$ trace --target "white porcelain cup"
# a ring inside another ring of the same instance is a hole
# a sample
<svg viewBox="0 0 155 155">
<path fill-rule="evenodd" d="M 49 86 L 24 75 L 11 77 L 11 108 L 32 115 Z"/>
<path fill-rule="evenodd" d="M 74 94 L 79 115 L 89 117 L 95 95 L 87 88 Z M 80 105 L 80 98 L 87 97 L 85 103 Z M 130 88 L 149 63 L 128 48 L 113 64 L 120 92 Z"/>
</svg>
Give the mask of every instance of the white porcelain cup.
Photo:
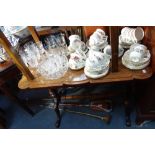
<svg viewBox="0 0 155 155">
<path fill-rule="evenodd" d="M 141 44 L 136 43 L 138 44 L 133 44 L 130 48 L 131 50 L 136 51 L 140 53 L 142 57 L 144 57 L 147 50 L 147 47 L 145 45 Z"/>
<path fill-rule="evenodd" d="M 71 42 L 75 40 L 81 40 L 80 36 L 78 35 L 73 35 L 69 36 L 70 43 Z"/>
<path fill-rule="evenodd" d="M 101 29 L 96 29 L 96 33 L 101 34 L 99 35 L 105 36 L 105 32 Z"/>
<path fill-rule="evenodd" d="M 138 62 L 137 63 L 141 61 L 142 57 L 141 53 L 140 53 L 136 51 L 132 51 L 129 56 L 130 60 L 134 62 Z"/>
</svg>

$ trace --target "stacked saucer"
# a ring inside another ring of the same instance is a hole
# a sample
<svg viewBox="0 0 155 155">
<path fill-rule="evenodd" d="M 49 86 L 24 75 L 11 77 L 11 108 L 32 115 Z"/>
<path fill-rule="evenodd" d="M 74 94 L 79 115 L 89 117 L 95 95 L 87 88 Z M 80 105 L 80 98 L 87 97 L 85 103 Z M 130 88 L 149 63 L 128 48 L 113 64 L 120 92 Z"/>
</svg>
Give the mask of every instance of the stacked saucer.
<svg viewBox="0 0 155 155">
<path fill-rule="evenodd" d="M 83 54 L 83 51 L 79 50 L 76 50 L 76 52 L 70 54 L 69 65 L 70 69 L 75 70 L 79 70 L 83 68 L 84 68 L 86 60 L 86 56 L 84 52 Z"/>
<path fill-rule="evenodd" d="M 84 42 L 82 42 L 80 36 L 78 35 L 71 35 L 69 38 L 70 43 L 68 47 L 68 51 L 69 51 L 68 55 L 75 52 L 75 51 L 79 49 L 80 50 L 84 52 L 85 53 L 87 53 L 87 48 Z"/>
<path fill-rule="evenodd" d="M 112 56 L 111 47 L 112 46 L 108 44 L 104 49 L 104 53 L 110 56 L 111 59 Z M 119 46 L 119 52 L 118 50 L 119 54 L 118 52 L 118 57 L 121 57 L 123 55 L 124 51 L 123 47 L 120 45 Z"/>
<path fill-rule="evenodd" d="M 104 76 L 108 73 L 109 70 L 110 56 L 109 56 L 106 54 L 99 52 L 95 51 L 91 51 L 91 53 L 87 59 L 86 62 L 84 70 L 84 74 L 85 73 L 87 77 L 95 79 L 100 78 Z"/>
<path fill-rule="evenodd" d="M 128 68 L 134 70 L 138 70 L 143 69 L 149 65 L 151 56 L 149 51 L 146 46 L 138 43 L 134 44 L 130 47 L 130 49 L 125 52 L 122 58 L 122 64 Z"/>
<path fill-rule="evenodd" d="M 141 27 L 133 28 L 126 27 L 121 30 L 121 35 L 119 37 L 119 44 L 124 48 L 130 48 L 130 47 L 132 44 L 140 42 L 143 38 L 144 36 L 144 32 L 142 28 Z"/>
<path fill-rule="evenodd" d="M 89 49 L 97 50 L 101 50 L 109 43 L 107 42 L 108 36 L 106 36 L 104 31 L 101 29 L 97 29 L 90 37 L 90 38 L 87 42 L 86 44 Z"/>
</svg>

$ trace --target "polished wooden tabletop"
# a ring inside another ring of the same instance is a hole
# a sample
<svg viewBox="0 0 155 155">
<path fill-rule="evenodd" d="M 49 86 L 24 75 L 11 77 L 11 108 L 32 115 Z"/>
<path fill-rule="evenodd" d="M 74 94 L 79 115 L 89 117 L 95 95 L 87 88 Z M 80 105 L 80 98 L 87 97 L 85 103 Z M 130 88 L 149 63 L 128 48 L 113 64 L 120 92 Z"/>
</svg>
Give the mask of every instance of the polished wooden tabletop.
<svg viewBox="0 0 155 155">
<path fill-rule="evenodd" d="M 71 86 L 81 85 L 90 84 L 100 84 L 114 82 L 128 81 L 136 79 L 142 79 L 140 80 L 146 79 L 152 76 L 152 71 L 151 67 L 148 67 L 142 70 L 136 70 L 138 71 L 128 69 L 122 65 L 121 60 L 119 60 L 119 63 L 118 72 L 111 72 L 111 67 L 109 73 L 105 76 L 101 78 L 97 79 L 93 79 L 89 78 L 84 74 L 84 70 L 83 69 L 74 71 L 70 69 L 67 72 L 62 78 L 54 80 L 47 80 L 39 75 L 38 77 L 34 70 L 32 72 L 35 77 L 35 79 L 30 81 L 24 76 L 23 75 L 21 79 L 18 84 L 18 85 L 20 89 L 26 89 L 31 88 L 29 89 L 42 88 L 60 87 Z"/>
</svg>

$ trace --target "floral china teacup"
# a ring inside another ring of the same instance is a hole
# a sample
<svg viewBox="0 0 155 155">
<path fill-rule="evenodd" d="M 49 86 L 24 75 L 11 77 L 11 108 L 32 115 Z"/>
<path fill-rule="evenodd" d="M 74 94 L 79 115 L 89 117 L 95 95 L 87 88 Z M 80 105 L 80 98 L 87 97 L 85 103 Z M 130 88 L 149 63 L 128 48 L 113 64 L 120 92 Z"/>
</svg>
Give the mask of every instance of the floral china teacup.
<svg viewBox="0 0 155 155">
<path fill-rule="evenodd" d="M 70 53 L 69 65 L 71 69 L 80 69 L 84 67 L 85 66 L 86 56 L 82 51 L 78 50 L 77 51 L 71 54 Z"/>
<path fill-rule="evenodd" d="M 103 53 L 94 51 L 95 52 L 92 52 L 89 56 L 89 58 L 88 58 L 93 67 L 98 68 L 100 66 L 107 66 L 108 65 L 110 61 L 110 57 L 107 55 Z"/>
<path fill-rule="evenodd" d="M 78 35 L 73 35 L 69 36 L 69 41 L 72 42 L 75 40 L 81 40 L 80 36 Z"/>
<path fill-rule="evenodd" d="M 145 57 L 145 56 L 147 52 L 147 47 L 145 45 L 141 44 L 140 44 L 136 43 L 138 44 L 133 44 L 130 48 L 131 51 L 136 51 L 138 54 L 139 52 L 142 58 Z"/>
<path fill-rule="evenodd" d="M 140 62 L 143 57 L 141 53 L 135 50 L 136 51 L 132 51 L 129 56 L 130 60 L 134 62 Z"/>
<path fill-rule="evenodd" d="M 107 36 L 106 36 L 104 31 L 100 29 L 97 29 L 90 37 L 89 41 L 89 45 L 92 46 L 98 46 L 104 44 L 107 40 Z"/>
</svg>

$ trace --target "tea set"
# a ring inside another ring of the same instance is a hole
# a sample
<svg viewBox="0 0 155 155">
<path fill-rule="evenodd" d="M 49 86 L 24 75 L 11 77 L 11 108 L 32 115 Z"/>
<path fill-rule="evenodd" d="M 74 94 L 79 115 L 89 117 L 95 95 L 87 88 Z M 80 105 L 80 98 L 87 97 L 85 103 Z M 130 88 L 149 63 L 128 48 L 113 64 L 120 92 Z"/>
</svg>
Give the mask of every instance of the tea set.
<svg viewBox="0 0 155 155">
<path fill-rule="evenodd" d="M 70 54 L 69 65 L 70 69 L 75 70 L 81 69 L 84 68 L 84 71 L 85 75 L 89 77 L 94 79 L 103 77 L 104 76 L 108 73 L 109 70 L 110 56 L 100 51 L 108 44 L 107 40 L 108 36 L 106 36 L 104 31 L 100 29 L 97 29 L 90 37 L 89 41 L 86 44 L 89 50 L 86 54 L 85 50 L 86 52 L 85 48 L 81 48 L 81 47 L 85 47 L 83 43 L 84 42 L 80 43 L 81 40 L 80 40 L 79 36 L 75 35 L 69 36 L 70 44 L 68 48 L 71 52 L 75 52 Z M 80 47 L 79 49 L 77 48 Z"/>
<path fill-rule="evenodd" d="M 130 69 L 135 70 L 143 69 L 149 65 L 151 56 L 150 52 L 145 45 L 137 43 L 136 43 L 132 45 L 131 45 L 130 49 L 125 52 L 122 58 L 122 64 L 128 68 Z"/>
<path fill-rule="evenodd" d="M 93 48 L 90 55 L 89 53 L 89 57 L 87 58 L 84 70 L 84 72 L 87 77 L 95 79 L 100 78 L 104 76 L 108 73 L 109 70 L 110 56 L 106 54 L 99 51 L 93 51 Z"/>
<path fill-rule="evenodd" d="M 84 72 L 87 77 L 95 79 L 100 78 L 108 74 L 110 62 L 110 60 L 112 56 L 112 52 L 111 45 L 107 42 L 108 37 L 103 30 L 99 29 L 95 29 L 97 30 L 91 35 L 89 39 L 86 43 L 86 46 L 81 40 L 79 36 L 77 35 L 73 35 L 69 37 L 70 43 L 69 47 L 67 48 L 72 52 L 70 55 L 69 63 L 69 67 L 74 70 L 76 70 L 84 68 Z M 144 32 L 142 28 L 141 27 L 133 28 L 125 27 L 121 30 L 121 34 L 119 37 L 118 57 L 122 57 L 122 64 L 126 67 L 133 70 L 137 70 L 142 69 L 148 66 L 150 62 L 150 58 L 151 56 L 149 51 L 145 45 L 141 44 L 140 43 L 144 36 Z M 85 46 L 89 49 L 86 53 Z M 127 47 L 129 49 L 125 52 L 124 52 Z"/>
<path fill-rule="evenodd" d="M 80 49 L 77 50 L 73 53 L 70 54 L 69 65 L 69 67 L 73 70 L 78 70 L 84 68 L 87 56 L 86 58 L 86 56 L 84 52 Z"/>
<path fill-rule="evenodd" d="M 124 27 L 121 31 L 121 35 L 119 37 L 119 44 L 124 48 L 130 48 L 131 45 L 135 43 L 139 43 L 143 38 L 144 36 L 144 32 L 142 28 L 140 27 L 134 28 Z"/>
<path fill-rule="evenodd" d="M 69 38 L 70 43 L 68 47 L 69 54 L 76 52 L 75 51 L 79 49 L 83 51 L 85 54 L 87 52 L 87 48 L 84 42 L 82 42 L 80 36 L 78 35 L 71 35 Z"/>
<path fill-rule="evenodd" d="M 87 57 L 86 52 L 87 54 L 87 50 L 88 51 L 86 46 L 84 42 L 82 42 L 80 36 L 78 35 L 71 35 L 69 38 L 70 43 L 68 47 L 69 54 L 70 56 L 69 61 L 69 65 L 70 69 L 74 70 L 78 70 L 83 68 L 85 66 L 85 62 Z"/>
<path fill-rule="evenodd" d="M 31 62 L 33 63 L 28 62 L 28 64 L 34 67 L 34 64 L 37 64 L 38 70 L 39 73 L 48 79 L 56 79 L 62 77 L 67 71 L 69 67 L 72 70 L 78 70 L 83 69 L 86 76 L 93 79 L 97 79 L 107 75 L 109 71 L 111 58 L 112 58 L 112 49 L 110 44 L 108 44 L 108 37 L 105 32 L 101 29 L 97 29 L 90 37 L 86 44 L 81 40 L 80 36 L 76 34 L 69 36 L 69 46 L 61 46 L 61 49 L 57 47 L 58 48 L 51 48 L 53 55 L 49 52 L 48 56 L 40 62 L 40 58 L 36 58 L 38 63 Z M 144 31 L 141 27 L 133 28 L 126 27 L 121 30 L 121 35 L 119 36 L 118 57 L 122 57 L 121 59 L 124 66 L 130 69 L 135 70 L 143 69 L 149 65 L 151 56 L 150 52 L 145 45 L 138 43 L 143 39 L 144 35 Z M 32 52 L 32 47 L 27 51 L 26 50 L 27 55 L 31 50 Z M 30 54 L 29 58 L 33 59 L 32 54 Z M 67 55 L 63 53 L 66 53 L 66 47 L 67 49 Z M 125 52 L 126 47 L 129 49 Z M 28 56 L 23 56 L 24 58 Z"/>
<path fill-rule="evenodd" d="M 87 42 L 86 44 L 89 49 L 97 50 L 101 50 L 105 48 L 104 47 L 109 43 L 107 41 L 108 37 L 102 29 L 97 29 L 90 37 L 90 38 Z"/>
</svg>

